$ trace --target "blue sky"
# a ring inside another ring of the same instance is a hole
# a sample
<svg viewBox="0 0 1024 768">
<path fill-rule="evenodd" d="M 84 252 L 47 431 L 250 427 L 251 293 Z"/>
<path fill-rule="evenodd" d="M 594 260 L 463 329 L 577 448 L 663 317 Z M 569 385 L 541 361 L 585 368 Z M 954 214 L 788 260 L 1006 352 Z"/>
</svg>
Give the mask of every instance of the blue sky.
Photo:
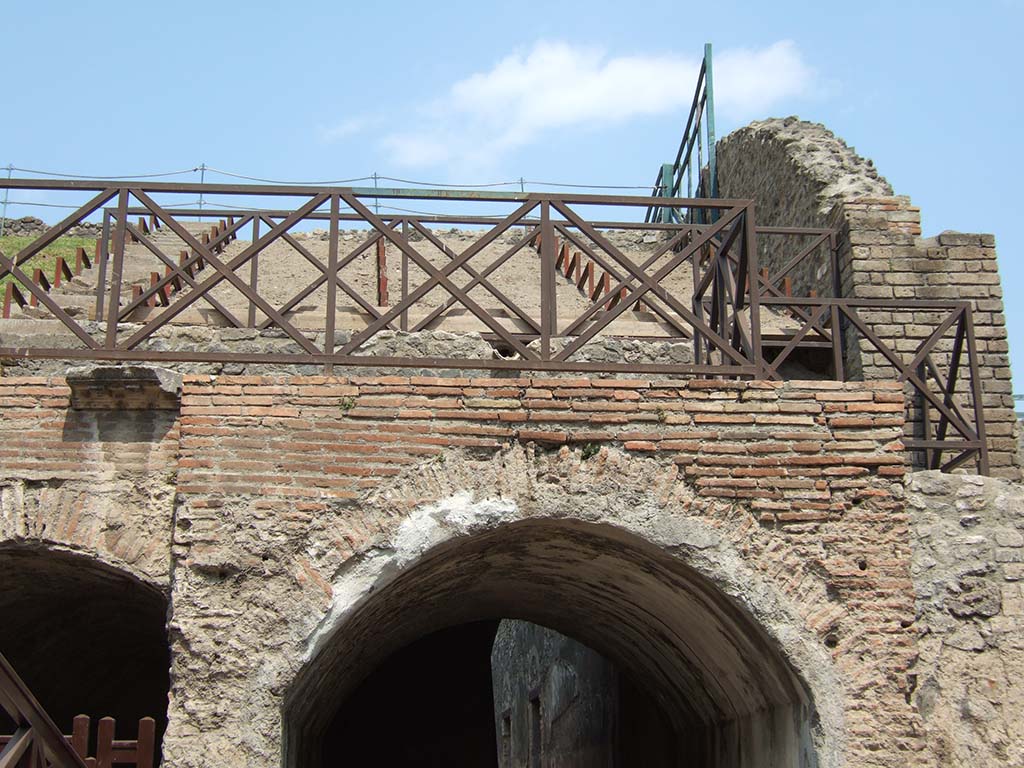
<svg viewBox="0 0 1024 768">
<path fill-rule="evenodd" d="M 101 176 L 210 166 L 258 177 L 316 181 L 380 174 L 441 183 L 482 183 L 517 178 L 591 184 L 645 184 L 676 148 L 704 41 L 715 44 L 719 135 L 759 117 L 794 115 L 824 123 L 877 165 L 894 187 L 921 207 L 926 236 L 948 229 L 997 235 L 1017 382 L 1024 372 L 1024 275 L 1018 182 L 1024 170 L 1018 152 L 1022 110 L 1019 34 L 1024 25 L 1024 0 L 949 2 L 769 3 L 602 2 L 524 2 L 515 3 L 178 3 L 172 4 L 45 2 L 5 4 L 3 18 L 4 93 L 0 108 L 0 164 Z"/>
</svg>

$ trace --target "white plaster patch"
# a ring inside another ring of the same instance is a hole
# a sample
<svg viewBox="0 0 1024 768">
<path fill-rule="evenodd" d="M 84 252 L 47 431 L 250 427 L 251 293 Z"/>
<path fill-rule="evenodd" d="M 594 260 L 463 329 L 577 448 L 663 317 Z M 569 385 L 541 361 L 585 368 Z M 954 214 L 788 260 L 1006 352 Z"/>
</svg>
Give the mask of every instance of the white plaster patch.
<svg viewBox="0 0 1024 768">
<path fill-rule="evenodd" d="M 472 492 L 461 491 L 435 503 L 416 508 L 400 526 L 393 540 L 394 564 L 400 568 L 417 559 L 431 547 L 453 538 L 470 534 L 516 518 L 517 506 L 513 501 L 505 499 L 484 499 L 474 501 Z"/>
<path fill-rule="evenodd" d="M 418 507 L 401 523 L 389 545 L 370 550 L 363 557 L 349 561 L 351 565 L 338 573 L 332 583 L 332 603 L 330 609 L 317 625 L 308 640 L 303 658 L 304 662 L 315 657 L 345 616 L 365 599 L 434 547 L 447 541 L 494 527 L 519 518 L 518 507 L 512 500 L 491 498 L 475 500 L 471 491 L 461 491 L 437 502 Z"/>
</svg>

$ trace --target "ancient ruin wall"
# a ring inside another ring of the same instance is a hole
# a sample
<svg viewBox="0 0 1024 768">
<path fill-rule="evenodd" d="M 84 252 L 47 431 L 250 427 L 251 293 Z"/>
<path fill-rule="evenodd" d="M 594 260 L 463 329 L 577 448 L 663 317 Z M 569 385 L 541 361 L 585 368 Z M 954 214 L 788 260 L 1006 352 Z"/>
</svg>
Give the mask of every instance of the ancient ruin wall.
<svg viewBox="0 0 1024 768">
<path fill-rule="evenodd" d="M 872 162 L 861 157 L 824 126 L 789 117 L 754 122 L 730 134 L 718 143 L 717 156 L 720 196 L 727 198 L 753 198 L 758 225 L 821 228 L 829 226 L 829 213 L 839 202 L 860 197 L 880 197 L 893 195 L 892 187 L 877 171 Z M 804 296 L 812 289 L 822 296 L 834 295 L 827 272 L 821 272 L 819 263 L 806 262 L 793 273 L 795 294 Z M 782 241 L 764 236 L 760 244 L 761 265 L 774 274 L 793 254 L 791 247 L 784 251 Z"/>
<path fill-rule="evenodd" d="M 790 118 L 755 122 L 723 139 L 719 146 L 720 187 L 724 196 L 756 198 L 758 224 L 828 226 L 838 229 L 840 297 L 855 299 L 898 299 L 966 300 L 972 303 L 980 366 L 980 378 L 992 475 L 1014 479 L 1021 476 L 1014 437 L 1017 422 L 1013 410 L 1006 326 L 993 236 L 945 232 L 933 238 L 921 238 L 920 212 L 907 197 L 896 196 L 874 167 L 822 126 Z M 939 312 L 861 311 L 860 316 L 885 339 L 897 339 L 896 348 L 908 361 L 916 347 L 930 335 L 941 318 Z M 891 379 L 894 371 L 868 342 L 847 331 L 846 365 L 848 378 Z M 807 266 L 794 282 L 794 292 L 802 296 L 811 287 L 821 295 L 832 295 L 822 260 L 817 267 Z M 953 344 L 951 333 L 934 358 L 942 369 L 947 365 Z M 794 253 L 763 251 L 772 271 Z M 969 378 L 962 372 L 958 390 L 962 403 L 970 404 Z M 912 411 L 907 426 L 908 435 L 921 436 L 920 415 Z"/>
<path fill-rule="evenodd" d="M 182 404 L 182 446 L 175 551 L 177 564 L 172 629 L 175 677 L 167 755 L 173 767 L 200 765 L 205 754 L 217 753 L 225 765 L 249 765 L 280 749 L 282 698 L 315 637 L 325 637 L 335 601 L 351 595 L 348 579 L 362 573 L 363 553 L 387 552 L 403 521 L 422 505 L 467 492 L 477 499 L 497 498 L 486 526 L 500 526 L 507 516 L 580 514 L 586 520 L 626 520 L 599 510 L 624 500 L 634 509 L 665 508 L 670 516 L 717 528 L 742 543 L 743 557 L 795 605 L 844 682 L 839 702 L 854 764 L 902 766 L 920 748 L 905 697 L 905 671 L 913 652 L 911 636 L 900 624 L 911 620 L 906 525 L 900 502 L 903 462 L 899 440 L 903 395 L 888 384 L 667 382 L 546 379 L 326 378 L 197 377 L 186 381 Z"/>
<path fill-rule="evenodd" d="M 170 582 L 168 541 L 174 505 L 178 442 L 177 394 L 138 386 L 129 391 L 119 387 L 104 394 L 90 393 L 88 386 L 76 387 L 77 399 L 66 377 L 0 377 L 0 546 L 63 550 L 93 558 L 166 593 Z"/>
<path fill-rule="evenodd" d="M 959 768 L 991 768 L 1024 764 L 1024 612 L 1024 488 L 998 479 L 954 476 L 928 472 L 910 474 L 907 497 L 913 547 L 913 574 L 917 597 L 918 660 L 912 671 L 913 699 L 923 719 L 925 739 L 938 765 Z"/>
</svg>

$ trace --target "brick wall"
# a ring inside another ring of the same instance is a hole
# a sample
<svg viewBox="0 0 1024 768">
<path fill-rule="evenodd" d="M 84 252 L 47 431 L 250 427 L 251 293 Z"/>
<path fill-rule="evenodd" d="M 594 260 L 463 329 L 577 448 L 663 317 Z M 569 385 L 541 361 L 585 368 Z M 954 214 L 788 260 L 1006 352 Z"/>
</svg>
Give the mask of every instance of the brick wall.
<svg viewBox="0 0 1024 768">
<path fill-rule="evenodd" d="M 616 478 L 613 504 L 633 506 L 643 494 L 656 492 L 671 515 L 707 520 L 711 525 L 736 527 L 736 545 L 765 578 L 798 604 L 806 626 L 833 657 L 845 688 L 839 696 L 856 765 L 900 766 L 918 759 L 915 713 L 906 705 L 906 672 L 914 655 L 906 521 L 900 498 L 904 468 L 901 438 L 903 395 L 892 383 L 658 381 L 524 378 L 283 378 L 186 376 L 183 393 L 178 523 L 175 546 L 181 594 L 172 628 L 176 651 L 171 736 L 207 729 L 208 743 L 246 763 L 249 747 L 231 740 L 233 711 L 256 723 L 282 709 L 277 693 L 253 690 L 276 662 L 284 668 L 271 688 L 286 689 L 308 633 L 330 612 L 336 578 L 359 553 L 384 544 L 413 507 L 438 501 L 438 488 L 409 478 L 430 477 L 453 490 L 479 482 L 480 494 L 520 494 L 574 470 L 541 471 L 546 459 Z M 608 468 L 608 449 L 663 466 L 667 485 L 648 488 L 633 467 Z M 525 473 L 505 454 L 519 445 L 535 446 L 536 456 Z M 277 744 L 279 725 L 269 724 L 264 735 L 267 744 Z M 172 765 L 191 765 L 181 744 Z M 222 675 L 242 678 L 225 686 Z M 237 605 L 256 605 L 240 616 Z M 244 573 L 265 574 L 253 582 Z"/>
<path fill-rule="evenodd" d="M 404 468 L 456 448 L 493 452 L 513 441 L 594 448 L 606 444 L 672 459 L 705 497 L 748 500 L 768 518 L 779 522 L 818 519 L 843 510 L 876 475 L 898 478 L 904 473 L 901 437 L 903 397 L 895 384 L 879 382 L 854 387 L 832 382 L 764 382 L 599 380 L 526 378 L 472 379 L 398 377 L 342 379 L 309 376 L 293 381 L 256 377 L 198 377 L 186 377 L 182 406 L 183 443 L 178 491 L 183 494 L 251 493 L 255 483 L 267 505 L 309 498 L 302 506 L 314 509 L 329 499 L 354 499 Z"/>
<path fill-rule="evenodd" d="M 853 764 L 894 767 L 922 761 L 916 714 L 906 702 L 908 669 L 915 655 L 907 522 L 903 505 L 902 392 L 892 383 L 674 381 L 502 378 L 192 376 L 185 379 L 179 414 L 173 411 L 122 411 L 69 409 L 72 393 L 63 379 L 4 379 L 0 431 L 5 440 L 0 462 L 6 477 L 3 537 L 55 537 L 132 569 L 166 568 L 168 549 L 173 557 L 171 636 L 173 681 L 165 763 L 176 768 L 202 765 L 212 753 L 227 767 L 274 761 L 280 748 L 282 697 L 302 664 L 308 639 L 330 614 L 338 580 L 372 548 L 385 547 L 412 508 L 438 499 L 438 486 L 415 479 L 429 476 L 451 488 L 472 487 L 482 494 L 529 494 L 553 483 L 582 483 L 572 494 L 598 493 L 610 509 L 631 510 L 649 494 L 672 517 L 728 532 L 730 551 L 799 614 L 802 628 L 833 661 L 842 690 L 828 691 L 829 707 L 840 711 Z M 103 511 L 75 520 L 76 504 L 63 499 L 45 506 L 46 526 L 26 533 L 7 505 L 14 487 L 36 477 L 84 483 L 77 500 L 106 499 Z M 525 466 L 511 455 L 524 447 L 532 457 Z M 172 542 L 167 507 L 176 496 Z M 594 520 L 595 508 L 587 506 L 580 519 Z"/>
<path fill-rule="evenodd" d="M 992 476 L 1019 478 L 1007 336 L 994 239 L 991 235 L 943 233 L 934 238 L 921 239 L 920 212 L 906 197 L 863 198 L 844 203 L 833 212 L 832 221 L 838 227 L 843 295 L 851 298 L 882 299 L 965 300 L 971 302 L 979 359 L 979 370 Z M 931 334 L 946 312 L 862 311 L 870 326 L 909 361 L 918 345 Z M 848 339 L 847 362 L 852 378 L 891 378 L 893 369 L 868 343 L 851 334 Z M 949 332 L 934 359 L 945 373 L 953 343 L 953 334 Z M 962 367 L 957 396 L 963 404 L 971 403 L 968 370 Z M 920 414 L 914 411 L 909 420 L 907 434 L 920 433 Z"/>
<path fill-rule="evenodd" d="M 92 398 L 89 409 L 71 409 L 72 391 L 63 377 L 0 378 L 0 542 L 54 546 L 88 554 L 165 590 L 169 581 L 168 539 L 171 531 L 178 443 L 177 402 L 170 411 L 166 402 L 155 402 L 149 394 L 121 389 L 116 399 L 105 403 Z"/>
<path fill-rule="evenodd" d="M 969 300 L 973 305 L 992 475 L 1017 479 L 1021 471 L 1017 457 L 1007 338 L 993 236 L 945 232 L 933 238 L 922 238 L 920 212 L 907 197 L 893 196 L 892 188 L 871 163 L 821 125 L 789 118 L 758 121 L 738 130 L 721 141 L 718 148 L 720 189 L 724 197 L 754 198 L 758 225 L 832 227 L 839 230 L 841 297 L 869 299 L 932 299 Z M 910 361 L 918 344 L 934 331 L 937 314 L 890 311 L 866 314 L 878 335 Z M 892 378 L 893 369 L 852 333 L 847 340 L 846 368 L 848 378 Z M 813 288 L 819 295 L 832 295 L 826 263 L 827 252 L 822 248 L 818 259 L 806 260 L 794 280 L 794 295 L 804 295 Z M 798 252 L 798 244 L 764 236 L 759 243 L 762 265 L 774 270 Z M 921 436 L 920 414 L 910 410 L 906 434 Z M 961 404 L 969 404 L 969 380 L 963 377 L 957 391 Z M 943 353 L 934 357 L 942 370 L 952 344 L 952 333 Z M 916 466 L 924 466 L 924 455 L 915 454 Z"/>
</svg>

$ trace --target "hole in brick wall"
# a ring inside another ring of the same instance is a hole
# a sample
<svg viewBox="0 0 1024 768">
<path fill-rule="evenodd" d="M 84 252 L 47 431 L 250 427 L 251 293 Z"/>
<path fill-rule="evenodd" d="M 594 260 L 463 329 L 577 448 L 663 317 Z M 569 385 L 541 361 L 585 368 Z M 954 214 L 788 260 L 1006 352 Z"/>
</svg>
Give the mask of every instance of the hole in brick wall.
<svg viewBox="0 0 1024 768">
<path fill-rule="evenodd" d="M 864 571 L 867 569 L 867 563 L 866 559 L 862 558 L 858 558 L 856 562 L 859 570 Z"/>
<path fill-rule="evenodd" d="M 766 764 L 816 764 L 811 725 L 816 715 L 809 691 L 762 628 L 717 587 L 669 553 L 617 528 L 567 521 L 533 520 L 508 524 L 442 544 L 373 589 L 342 617 L 287 694 L 284 710 L 286 768 L 322 768 L 343 764 L 366 764 L 351 756 L 398 744 L 404 730 L 421 731 L 405 717 L 375 717 L 388 730 L 378 738 L 361 725 L 370 713 L 415 702 L 409 716 L 436 723 L 411 742 L 442 751 L 439 760 L 402 753 L 402 765 L 494 765 L 501 757 L 501 713 L 511 704 L 487 699 L 485 652 L 496 621 L 505 617 L 551 630 L 593 651 L 613 669 L 623 697 L 631 697 L 620 713 L 648 752 L 620 764 L 739 768 L 741 755 L 761 750 Z M 571 701 L 594 669 L 578 666 L 532 665 L 530 652 L 522 652 L 516 664 L 525 669 L 522 690 L 544 689 L 544 679 L 558 678 L 563 702 Z M 487 715 L 464 728 L 457 713 L 467 700 Z M 545 724 L 558 720 L 559 704 L 542 702 Z M 577 764 L 553 756 L 549 764 Z M 530 669 L 548 671 L 530 678 Z"/>
<path fill-rule="evenodd" d="M 826 637 L 824 641 L 825 645 L 829 648 L 833 648 L 837 647 L 839 640 L 838 636 L 833 633 L 829 633 Z"/>
</svg>

